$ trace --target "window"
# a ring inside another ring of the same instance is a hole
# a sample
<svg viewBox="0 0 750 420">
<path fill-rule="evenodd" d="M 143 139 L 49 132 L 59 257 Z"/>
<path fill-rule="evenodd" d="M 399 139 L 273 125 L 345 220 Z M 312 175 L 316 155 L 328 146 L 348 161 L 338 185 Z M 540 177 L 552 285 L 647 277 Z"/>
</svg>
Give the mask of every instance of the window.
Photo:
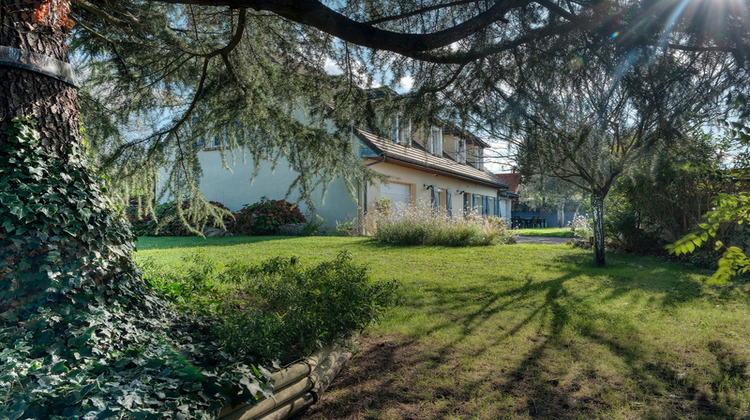
<svg viewBox="0 0 750 420">
<path fill-rule="evenodd" d="M 483 201 L 484 197 L 481 195 L 477 194 L 473 194 L 473 208 L 472 211 L 479 215 L 485 214 L 483 212 Z"/>
<path fill-rule="evenodd" d="M 394 142 L 401 144 L 410 145 L 411 143 L 411 119 L 401 118 L 401 114 L 397 114 L 394 126 L 394 130 L 392 138 Z"/>
<path fill-rule="evenodd" d="M 442 130 L 440 127 L 432 126 L 430 130 L 430 134 L 428 140 L 427 149 L 429 153 L 436 155 L 442 155 L 443 151 L 442 138 Z"/>
<path fill-rule="evenodd" d="M 456 162 L 461 163 L 466 163 L 466 140 L 460 138 L 456 138 L 455 142 L 456 158 Z"/>
<path fill-rule="evenodd" d="M 483 148 L 479 147 L 475 147 L 474 152 L 475 156 L 475 167 L 480 170 L 484 169 L 483 161 L 484 157 Z"/>
</svg>

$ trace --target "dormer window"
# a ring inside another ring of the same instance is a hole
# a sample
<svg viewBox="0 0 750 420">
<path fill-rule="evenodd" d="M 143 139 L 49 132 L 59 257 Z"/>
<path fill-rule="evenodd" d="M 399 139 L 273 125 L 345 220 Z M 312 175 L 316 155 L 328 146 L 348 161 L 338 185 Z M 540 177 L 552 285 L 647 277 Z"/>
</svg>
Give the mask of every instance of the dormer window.
<svg viewBox="0 0 750 420">
<path fill-rule="evenodd" d="M 397 143 L 407 145 L 411 144 L 411 119 L 402 118 L 400 114 L 397 114 L 394 126 L 392 140 Z"/>
<path fill-rule="evenodd" d="M 483 148 L 481 147 L 475 147 L 474 152 L 475 156 L 475 167 L 478 169 L 483 170 L 484 168 L 483 162 L 484 158 Z"/>
<path fill-rule="evenodd" d="M 442 128 L 435 126 L 431 126 L 430 130 L 430 134 L 428 140 L 427 149 L 429 153 L 436 155 L 441 156 L 443 152 L 442 135 Z"/>
<path fill-rule="evenodd" d="M 456 158 L 456 162 L 461 163 L 466 163 L 466 140 L 456 137 L 455 142 Z"/>
</svg>

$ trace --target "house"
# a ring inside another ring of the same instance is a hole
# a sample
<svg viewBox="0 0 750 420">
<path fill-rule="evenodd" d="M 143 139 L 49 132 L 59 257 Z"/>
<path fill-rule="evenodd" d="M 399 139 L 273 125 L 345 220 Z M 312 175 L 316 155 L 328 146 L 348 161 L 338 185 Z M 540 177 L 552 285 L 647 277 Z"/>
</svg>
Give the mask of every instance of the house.
<svg viewBox="0 0 750 420">
<path fill-rule="evenodd" d="M 483 170 L 481 157 L 485 144 L 476 138 L 459 137 L 454 133 L 432 125 L 427 131 L 415 133 L 410 142 L 406 143 L 384 138 L 365 130 L 356 130 L 356 136 L 361 142 L 361 156 L 372 169 L 388 177 L 387 181 L 374 185 L 365 185 L 358 200 L 362 205 L 360 217 L 366 217 L 379 198 L 389 198 L 393 204 L 416 205 L 421 202 L 426 203 L 454 218 L 463 217 L 471 212 L 487 216 L 496 216 L 508 219 L 510 214 L 510 202 L 503 194 L 508 186 L 488 171 Z"/>
<path fill-rule="evenodd" d="M 374 171 L 384 176 L 386 181 L 356 185 L 356 191 L 351 193 L 344 179 L 337 179 L 328 186 L 324 197 L 322 187 L 313 192 L 314 210 L 300 202 L 301 210 L 307 215 L 314 213 L 322 218 L 328 228 L 340 223 L 354 221 L 362 233 L 369 233 L 367 220 L 378 199 L 389 198 L 392 204 L 401 203 L 412 206 L 422 203 L 430 205 L 456 219 L 472 212 L 487 216 L 497 216 L 509 220 L 511 202 L 507 196 L 508 185 L 484 168 L 484 151 L 489 145 L 470 133 L 451 124 L 441 123 L 413 125 L 411 120 L 397 113 L 387 122 L 392 128 L 389 138 L 375 134 L 375 130 L 364 128 L 353 128 L 351 133 L 352 145 L 366 164 Z M 234 212 L 241 209 L 243 205 L 256 202 L 263 198 L 280 199 L 286 195 L 288 187 L 298 175 L 283 158 L 274 166 L 262 161 L 252 183 L 249 175 L 254 172 L 254 162 L 249 159 L 245 162 L 229 162 L 231 171 L 225 169 L 225 160 L 220 143 L 205 145 L 198 155 L 203 174 L 198 187 L 208 200 L 221 202 Z M 287 199 L 293 202 L 301 198 L 293 191 Z"/>
<path fill-rule="evenodd" d="M 518 193 L 518 187 L 520 183 L 521 177 L 520 173 L 513 172 L 511 173 L 497 173 L 494 175 L 501 179 L 504 183 L 508 185 L 508 191 L 505 192 L 505 194 L 511 201 L 512 206 L 511 207 L 512 211 L 521 211 L 518 207 L 520 204 L 520 196 Z"/>
</svg>

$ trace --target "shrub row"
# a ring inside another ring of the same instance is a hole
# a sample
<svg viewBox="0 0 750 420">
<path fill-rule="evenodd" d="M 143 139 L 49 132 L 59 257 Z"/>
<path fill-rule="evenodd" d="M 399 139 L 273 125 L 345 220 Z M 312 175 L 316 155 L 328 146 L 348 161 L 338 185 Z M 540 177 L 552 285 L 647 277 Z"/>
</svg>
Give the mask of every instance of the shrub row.
<svg viewBox="0 0 750 420">
<path fill-rule="evenodd" d="M 183 311 L 218 321 L 205 332 L 212 335 L 231 353 L 252 354 L 259 360 L 289 362 L 309 354 L 323 345 L 347 338 L 378 319 L 395 301 L 397 281 L 373 281 L 365 267 L 352 263 L 350 254 L 342 253 L 336 259 L 311 266 L 305 266 L 296 257 L 271 259 L 257 265 L 235 262 L 220 271 L 200 253 L 191 256 L 179 273 L 168 272 L 150 260 L 142 268 L 150 286 Z"/>
</svg>

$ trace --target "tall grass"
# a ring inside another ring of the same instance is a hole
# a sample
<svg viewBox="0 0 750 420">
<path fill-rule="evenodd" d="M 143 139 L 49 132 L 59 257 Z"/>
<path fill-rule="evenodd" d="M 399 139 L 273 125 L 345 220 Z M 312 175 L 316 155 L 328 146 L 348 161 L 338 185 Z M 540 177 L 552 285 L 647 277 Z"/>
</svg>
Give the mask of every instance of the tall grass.
<svg viewBox="0 0 750 420">
<path fill-rule="evenodd" d="M 504 220 L 496 217 L 483 218 L 477 215 L 470 215 L 464 218 L 452 219 L 444 212 L 434 210 L 431 206 L 422 204 L 415 207 L 401 207 L 389 208 L 379 211 L 375 219 L 376 224 L 375 239 L 383 243 L 409 245 L 473 246 L 485 246 L 497 243 L 513 243 L 513 234 Z"/>
</svg>

